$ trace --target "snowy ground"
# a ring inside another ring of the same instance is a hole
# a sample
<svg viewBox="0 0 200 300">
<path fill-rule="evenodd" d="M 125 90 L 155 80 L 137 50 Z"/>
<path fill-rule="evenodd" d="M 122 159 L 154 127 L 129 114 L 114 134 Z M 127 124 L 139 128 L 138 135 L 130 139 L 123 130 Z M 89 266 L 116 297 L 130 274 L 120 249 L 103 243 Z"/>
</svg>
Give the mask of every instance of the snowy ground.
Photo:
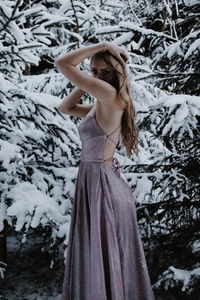
<svg viewBox="0 0 200 300">
<path fill-rule="evenodd" d="M 48 254 L 44 254 L 39 251 L 34 245 L 33 247 L 25 252 L 23 251 L 8 252 L 8 267 L 4 279 L 0 281 L 0 300 L 18 300 L 16 299 L 25 300 L 60 300 L 61 298 L 62 287 L 64 271 L 63 257 L 60 257 L 54 267 L 55 268 L 50 269 L 50 259 Z"/>
<path fill-rule="evenodd" d="M 50 255 L 47 253 L 41 253 L 40 249 L 42 240 L 38 232 L 38 236 L 30 235 L 29 238 L 22 248 L 20 248 L 20 240 L 19 236 L 12 235 L 7 238 L 8 260 L 8 268 L 4 275 L 4 279 L 0 280 L 0 300 L 61 300 L 62 289 L 64 273 L 64 267 L 63 250 L 60 250 L 57 260 L 53 268 L 50 268 Z M 170 290 L 165 290 L 165 284 L 161 282 L 155 296 L 155 300 L 199 300 L 198 295 L 198 286 L 191 295 L 186 296 L 186 294 L 181 291 L 181 286 L 168 289 Z M 171 267 L 171 271 L 176 273 L 175 279 L 182 278 L 186 280 L 188 276 L 188 272 Z M 157 265 L 164 264 L 161 253 Z M 153 275 L 157 274 L 156 265 L 154 271 L 150 270 Z M 169 272 L 168 278 L 171 278 Z M 155 274 L 153 274 L 155 270 Z"/>
<path fill-rule="evenodd" d="M 61 300 L 62 284 L 63 267 L 61 263 L 60 263 L 52 270 L 48 268 L 48 259 L 40 254 L 38 253 L 30 253 L 29 256 L 21 258 L 22 257 L 15 257 L 13 256 L 8 258 L 10 264 L 4 279 L 2 282 L 1 280 L 2 288 L 0 300 L 16 300 L 18 299 L 23 300 L 52 300 Z"/>
</svg>

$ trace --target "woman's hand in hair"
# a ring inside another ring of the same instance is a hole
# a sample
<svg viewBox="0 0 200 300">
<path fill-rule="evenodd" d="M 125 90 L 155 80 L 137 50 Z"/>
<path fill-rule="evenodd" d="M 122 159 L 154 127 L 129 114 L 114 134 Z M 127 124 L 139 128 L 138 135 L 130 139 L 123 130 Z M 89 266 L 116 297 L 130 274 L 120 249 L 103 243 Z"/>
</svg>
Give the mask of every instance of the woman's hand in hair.
<svg viewBox="0 0 200 300">
<path fill-rule="evenodd" d="M 126 49 L 124 48 L 107 41 L 103 42 L 105 43 L 105 52 L 106 50 L 108 51 L 120 61 L 123 66 L 129 59 L 129 55 Z"/>
</svg>

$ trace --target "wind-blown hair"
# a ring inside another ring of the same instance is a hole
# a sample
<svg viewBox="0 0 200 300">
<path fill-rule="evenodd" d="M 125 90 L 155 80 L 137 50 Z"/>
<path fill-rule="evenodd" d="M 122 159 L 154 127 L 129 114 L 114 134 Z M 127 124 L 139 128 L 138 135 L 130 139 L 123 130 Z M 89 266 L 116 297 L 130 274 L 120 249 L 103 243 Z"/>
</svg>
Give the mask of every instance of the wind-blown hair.
<svg viewBox="0 0 200 300">
<path fill-rule="evenodd" d="M 113 86 L 117 89 L 117 93 L 120 97 L 119 101 L 119 105 L 124 109 L 121 122 L 121 130 L 122 142 L 126 149 L 126 154 L 129 158 L 134 151 L 138 155 L 139 150 L 138 145 L 138 128 L 135 122 L 136 112 L 133 104 L 133 100 L 131 95 L 130 78 L 126 65 L 123 67 L 116 57 L 115 57 L 108 51 L 103 52 L 101 51 L 92 56 L 91 59 L 100 59 L 104 61 L 108 66 L 115 69 L 117 77 L 117 82 Z"/>
</svg>

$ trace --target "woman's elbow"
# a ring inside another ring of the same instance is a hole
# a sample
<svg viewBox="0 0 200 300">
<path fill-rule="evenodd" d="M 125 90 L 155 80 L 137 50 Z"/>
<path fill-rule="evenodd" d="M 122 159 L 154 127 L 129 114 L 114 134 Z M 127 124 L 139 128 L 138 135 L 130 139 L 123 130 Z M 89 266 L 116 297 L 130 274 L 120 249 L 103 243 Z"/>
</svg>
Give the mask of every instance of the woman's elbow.
<svg viewBox="0 0 200 300">
<path fill-rule="evenodd" d="M 57 59 L 54 59 L 54 65 L 57 66 L 61 63 L 60 62 L 59 58 L 55 58 Z"/>
<path fill-rule="evenodd" d="M 64 110 L 63 107 L 59 105 L 60 106 L 56 107 L 57 111 L 60 113 L 66 114 L 67 113 L 65 108 Z"/>
</svg>

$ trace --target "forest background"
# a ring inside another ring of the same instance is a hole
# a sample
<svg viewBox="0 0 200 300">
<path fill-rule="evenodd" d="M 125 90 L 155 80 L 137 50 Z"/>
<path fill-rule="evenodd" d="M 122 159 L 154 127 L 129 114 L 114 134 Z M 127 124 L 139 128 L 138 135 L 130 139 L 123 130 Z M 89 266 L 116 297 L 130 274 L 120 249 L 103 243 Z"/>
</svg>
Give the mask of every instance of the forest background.
<svg viewBox="0 0 200 300">
<path fill-rule="evenodd" d="M 0 299 L 59 299 L 62 289 L 69 225 L 81 149 L 81 144 L 77 128 L 81 119 L 59 113 L 56 108 L 65 96 L 75 88 L 57 69 L 54 64 L 54 59 L 60 55 L 77 48 L 106 40 L 110 41 L 126 48 L 130 56 L 128 64 L 131 77 L 131 89 L 137 113 L 137 124 L 140 130 L 140 156 L 132 155 L 130 159 L 126 158 L 123 144 L 118 147 L 116 156 L 124 166 L 123 170 L 135 196 L 137 207 L 137 215 L 150 275 L 156 299 L 199 299 L 200 291 L 200 217 L 199 202 L 200 138 L 199 127 L 200 113 L 200 2 L 196 0 L 127 0 L 122 1 L 92 0 L 79 1 L 61 0 L 20 0 L 14 1 L 1 0 L 0 6 L 0 187 Z M 89 58 L 79 67 L 89 73 Z M 90 103 L 95 100 L 86 94 L 82 99 L 82 103 Z"/>
</svg>

